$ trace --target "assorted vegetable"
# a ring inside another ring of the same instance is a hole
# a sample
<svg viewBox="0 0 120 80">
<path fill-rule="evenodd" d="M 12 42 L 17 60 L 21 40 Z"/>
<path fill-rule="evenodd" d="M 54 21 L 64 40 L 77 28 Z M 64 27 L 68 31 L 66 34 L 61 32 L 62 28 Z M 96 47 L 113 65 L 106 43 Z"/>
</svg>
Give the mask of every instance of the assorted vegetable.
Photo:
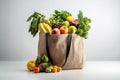
<svg viewBox="0 0 120 80">
<path fill-rule="evenodd" d="M 55 10 L 51 17 L 47 20 L 43 14 L 36 12 L 33 13 L 27 20 L 27 22 L 31 21 L 31 23 L 28 31 L 30 32 L 33 37 L 35 37 L 39 30 L 40 33 L 58 34 L 76 34 L 86 39 L 88 38 L 88 31 L 90 30 L 91 26 L 90 27 L 91 19 L 87 17 L 84 17 L 82 11 L 79 11 L 77 18 L 77 19 L 74 18 L 71 13 L 65 10 L 60 10 L 62 11 Z M 51 62 L 50 62 L 48 57 L 46 56 L 48 55 L 44 55 L 41 57 L 37 57 L 35 61 L 31 60 L 27 63 L 27 69 L 30 71 L 34 71 L 35 73 L 44 72 L 48 73 L 52 72 L 54 73 L 63 71 L 61 70 L 63 69 L 59 66 L 51 64 Z"/>
<path fill-rule="evenodd" d="M 42 33 L 58 34 L 76 34 L 81 36 L 79 37 L 82 37 L 86 39 L 88 38 L 88 33 L 91 27 L 90 25 L 91 21 L 91 19 L 87 17 L 84 17 L 82 11 L 79 11 L 77 19 L 74 18 L 71 13 L 65 10 L 60 10 L 62 11 L 55 10 L 54 12 L 48 20 L 44 18 L 46 17 L 43 14 L 36 12 L 27 19 L 27 21 L 31 21 L 30 27 L 29 30 L 33 36 L 34 37 L 38 32 L 39 30 L 41 34 Z"/>
<path fill-rule="evenodd" d="M 48 57 L 45 55 L 41 56 L 43 57 L 37 57 L 35 61 L 33 60 L 28 61 L 27 65 L 27 69 L 30 71 L 34 71 L 32 72 L 37 73 L 43 72 L 50 73 L 54 72 L 52 73 L 61 72 L 62 70 L 62 68 L 56 65 L 51 64 L 51 62 L 50 62 Z"/>
</svg>

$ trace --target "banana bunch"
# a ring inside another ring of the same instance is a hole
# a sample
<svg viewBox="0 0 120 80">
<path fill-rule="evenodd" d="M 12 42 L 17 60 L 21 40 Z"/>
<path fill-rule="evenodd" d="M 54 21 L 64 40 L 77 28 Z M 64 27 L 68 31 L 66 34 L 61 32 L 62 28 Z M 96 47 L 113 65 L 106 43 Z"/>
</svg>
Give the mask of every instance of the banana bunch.
<svg viewBox="0 0 120 80">
<path fill-rule="evenodd" d="M 52 26 L 52 23 L 48 20 L 44 20 L 45 23 L 51 26 Z"/>
<path fill-rule="evenodd" d="M 39 23 L 38 26 L 39 31 L 42 33 L 50 33 L 51 35 L 52 31 L 52 27 L 48 24 L 43 22 L 44 23 Z"/>
</svg>

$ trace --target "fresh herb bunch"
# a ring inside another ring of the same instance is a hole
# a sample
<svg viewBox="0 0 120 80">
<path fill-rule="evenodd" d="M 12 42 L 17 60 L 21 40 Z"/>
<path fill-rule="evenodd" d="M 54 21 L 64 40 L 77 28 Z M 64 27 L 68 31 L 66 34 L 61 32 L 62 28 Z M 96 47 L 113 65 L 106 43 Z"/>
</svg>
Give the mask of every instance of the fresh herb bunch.
<svg viewBox="0 0 120 80">
<path fill-rule="evenodd" d="M 53 16 L 49 18 L 50 22 L 53 23 L 57 23 L 55 24 L 60 23 L 61 23 L 66 20 L 67 17 L 72 15 L 71 14 L 71 13 L 65 10 L 60 10 L 62 11 L 55 10 L 53 15 L 51 15 Z"/>
<path fill-rule="evenodd" d="M 88 31 L 90 30 L 91 26 L 89 24 L 91 23 L 91 19 L 87 18 L 89 17 L 84 17 L 82 11 L 79 11 L 78 18 L 78 20 L 80 24 L 77 30 L 76 34 L 80 35 L 80 36 L 85 38 L 86 40 L 88 37 Z"/>
<path fill-rule="evenodd" d="M 45 21 L 45 16 L 40 13 L 36 12 L 33 12 L 35 13 L 31 15 L 27 20 L 27 22 L 30 21 L 31 21 L 31 22 L 28 32 L 32 32 L 30 33 L 34 36 L 33 37 L 37 34 L 38 30 L 38 23 L 41 22 Z"/>
</svg>

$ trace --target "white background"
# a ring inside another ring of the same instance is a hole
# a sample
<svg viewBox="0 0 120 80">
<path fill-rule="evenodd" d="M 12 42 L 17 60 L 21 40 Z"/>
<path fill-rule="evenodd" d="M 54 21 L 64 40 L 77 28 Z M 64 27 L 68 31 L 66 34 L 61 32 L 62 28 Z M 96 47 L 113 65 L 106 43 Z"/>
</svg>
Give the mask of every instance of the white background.
<svg viewBox="0 0 120 80">
<path fill-rule="evenodd" d="M 82 10 L 84 15 L 92 19 L 91 28 L 90 32 L 89 33 L 89 38 L 86 40 L 84 40 L 86 52 L 87 60 L 120 60 L 120 34 L 120 25 L 119 27 L 120 21 L 120 0 L 0 0 L 0 60 L 16 60 L 14 61 L 24 60 L 35 59 L 37 55 L 38 37 L 38 33 L 37 36 L 34 38 L 32 37 L 30 33 L 28 33 L 29 25 L 31 23 L 27 23 L 26 21 L 29 16 L 35 11 L 39 12 L 45 15 L 46 15 L 47 18 L 52 14 L 55 9 L 60 10 L 67 10 L 72 13 L 75 18 L 76 18 L 79 10 Z"/>
</svg>

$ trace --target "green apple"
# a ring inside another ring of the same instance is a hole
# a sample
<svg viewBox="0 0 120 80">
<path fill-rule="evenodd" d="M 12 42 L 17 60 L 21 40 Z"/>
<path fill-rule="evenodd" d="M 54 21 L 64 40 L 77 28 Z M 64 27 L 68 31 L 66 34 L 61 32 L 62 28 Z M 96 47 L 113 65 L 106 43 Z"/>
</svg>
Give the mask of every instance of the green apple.
<svg viewBox="0 0 120 80">
<path fill-rule="evenodd" d="M 77 30 L 78 29 L 74 26 L 69 26 L 69 33 L 75 34 Z"/>
<path fill-rule="evenodd" d="M 68 21 L 65 21 L 61 24 L 68 27 L 70 24 Z"/>
</svg>

